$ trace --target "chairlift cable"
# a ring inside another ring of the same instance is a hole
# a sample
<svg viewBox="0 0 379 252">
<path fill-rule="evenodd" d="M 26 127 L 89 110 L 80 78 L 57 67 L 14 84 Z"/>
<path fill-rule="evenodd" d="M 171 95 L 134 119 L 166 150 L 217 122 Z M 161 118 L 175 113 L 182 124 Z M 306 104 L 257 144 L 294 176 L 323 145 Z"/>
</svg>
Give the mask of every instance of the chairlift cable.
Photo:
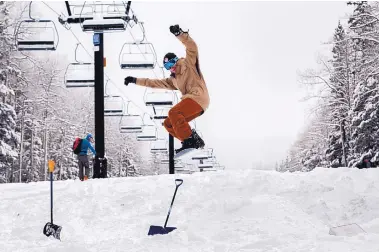
<svg viewBox="0 0 379 252">
<path fill-rule="evenodd" d="M 51 10 L 56 14 L 59 16 L 60 16 L 60 14 L 47 4 L 43 1 L 41 2 L 43 3 Z"/>
</svg>

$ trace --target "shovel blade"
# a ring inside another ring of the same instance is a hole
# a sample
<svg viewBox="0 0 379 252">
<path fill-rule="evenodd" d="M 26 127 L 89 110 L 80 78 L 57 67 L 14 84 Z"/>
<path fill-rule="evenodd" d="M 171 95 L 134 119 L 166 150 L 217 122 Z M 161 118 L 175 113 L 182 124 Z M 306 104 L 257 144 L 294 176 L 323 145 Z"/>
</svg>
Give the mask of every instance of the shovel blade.
<svg viewBox="0 0 379 252">
<path fill-rule="evenodd" d="M 55 238 L 60 240 L 60 234 L 62 227 L 49 222 L 44 226 L 43 233 L 43 234 L 47 236 L 48 237 L 52 235 Z"/>
<path fill-rule="evenodd" d="M 155 235 L 160 234 L 162 235 L 167 234 L 176 229 L 176 227 L 167 227 L 165 228 L 161 226 L 155 226 L 151 225 L 149 230 L 148 235 Z"/>
</svg>

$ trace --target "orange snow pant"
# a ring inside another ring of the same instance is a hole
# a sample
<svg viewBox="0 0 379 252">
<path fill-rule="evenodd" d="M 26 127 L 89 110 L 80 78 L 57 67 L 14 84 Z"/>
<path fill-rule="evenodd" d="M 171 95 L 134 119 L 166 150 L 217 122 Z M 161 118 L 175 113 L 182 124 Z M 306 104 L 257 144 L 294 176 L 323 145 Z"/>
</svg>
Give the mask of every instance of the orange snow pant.
<svg viewBox="0 0 379 252">
<path fill-rule="evenodd" d="M 203 114 L 203 109 L 198 103 L 193 100 L 189 98 L 185 98 L 169 110 L 168 115 L 163 124 L 167 131 L 174 137 L 182 141 L 183 141 L 191 136 L 192 132 L 191 128 L 188 122 L 194 119 Z"/>
</svg>

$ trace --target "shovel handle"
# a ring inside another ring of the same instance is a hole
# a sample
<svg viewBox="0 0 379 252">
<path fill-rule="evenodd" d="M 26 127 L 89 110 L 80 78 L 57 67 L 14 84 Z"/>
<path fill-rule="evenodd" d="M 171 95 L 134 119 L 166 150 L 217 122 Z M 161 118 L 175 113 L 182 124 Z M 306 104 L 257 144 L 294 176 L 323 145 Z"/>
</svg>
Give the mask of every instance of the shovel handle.
<svg viewBox="0 0 379 252">
<path fill-rule="evenodd" d="M 183 182 L 183 180 L 181 179 L 175 179 L 176 186 L 179 187 Z"/>
<path fill-rule="evenodd" d="M 178 188 L 183 182 L 183 180 L 181 179 L 175 179 L 176 186 L 175 190 L 171 203 L 168 213 L 164 226 L 165 229 L 170 215 L 170 214 L 173 204 L 173 203 L 175 199 L 176 193 L 178 189 Z"/>
</svg>

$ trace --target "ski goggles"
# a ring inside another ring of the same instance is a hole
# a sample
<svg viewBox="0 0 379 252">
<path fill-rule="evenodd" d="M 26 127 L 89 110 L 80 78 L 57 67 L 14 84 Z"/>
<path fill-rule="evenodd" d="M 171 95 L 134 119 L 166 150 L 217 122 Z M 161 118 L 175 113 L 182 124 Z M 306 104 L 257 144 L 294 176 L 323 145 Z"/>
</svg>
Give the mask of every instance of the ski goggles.
<svg viewBox="0 0 379 252">
<path fill-rule="evenodd" d="M 164 66 L 166 70 L 170 70 L 176 63 L 178 61 L 178 57 L 174 57 L 176 58 L 173 58 L 166 62 L 164 62 Z"/>
</svg>

